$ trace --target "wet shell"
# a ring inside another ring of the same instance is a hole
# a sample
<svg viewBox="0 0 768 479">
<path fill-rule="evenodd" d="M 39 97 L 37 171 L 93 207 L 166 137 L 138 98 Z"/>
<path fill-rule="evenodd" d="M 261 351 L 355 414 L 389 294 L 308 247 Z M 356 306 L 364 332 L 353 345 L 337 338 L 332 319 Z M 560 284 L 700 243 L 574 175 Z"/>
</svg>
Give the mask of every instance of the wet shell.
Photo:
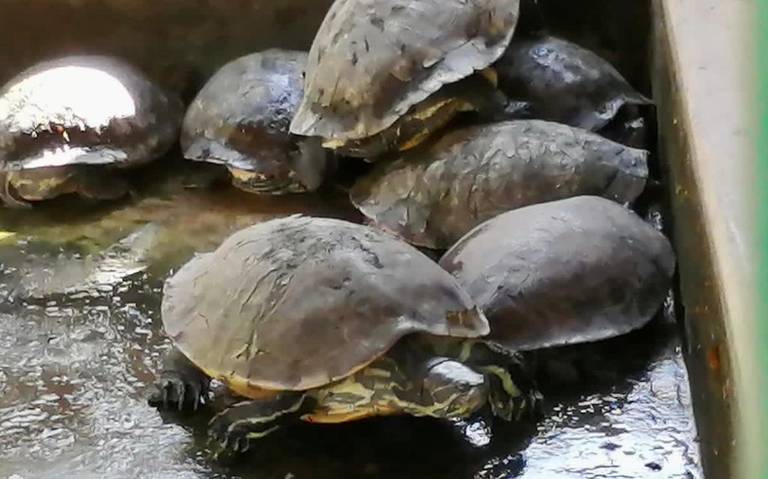
<svg viewBox="0 0 768 479">
<path fill-rule="evenodd" d="M 272 178 L 275 183 L 291 183 L 294 190 L 314 190 L 321 184 L 325 176 L 328 160 L 318 141 L 314 146 L 317 150 L 316 156 L 302 158 L 302 147 L 306 152 L 313 145 L 301 145 L 307 141 L 289 134 L 289 125 L 303 94 L 303 74 L 307 56 L 305 52 L 272 49 L 240 57 L 225 65 L 206 83 L 188 109 L 183 123 L 181 141 L 184 156 L 188 159 L 222 164 L 233 169 L 256 173 Z"/>
<path fill-rule="evenodd" d="M 102 56 L 71 56 L 40 63 L 26 70 L 8 82 L 0 91 L 0 167 L 7 169 L 28 169 L 82 164 L 93 165 L 133 166 L 153 160 L 165 153 L 176 141 L 182 113 L 182 106 L 179 100 L 164 93 L 138 70 L 119 59 Z"/>
<path fill-rule="evenodd" d="M 412 247 L 388 235 L 367 227 L 339 220 L 296 216 L 262 223 L 239 231 L 226 240 L 214 252 L 196 257 L 177 272 L 165 285 L 162 314 L 165 330 L 184 354 L 210 375 L 232 385 L 277 389 L 303 390 L 317 387 L 346 376 L 363 367 L 385 352 L 403 335 L 420 332 L 461 337 L 477 337 L 489 332 L 485 318 L 453 278 L 435 263 Z"/>
<path fill-rule="evenodd" d="M 612 65 L 594 53 L 568 41 L 548 36 L 540 38 L 512 41 L 504 55 L 495 65 L 498 74 L 499 86 L 511 99 L 528 103 L 527 113 L 533 117 L 563 123 L 593 131 L 600 129 L 613 119 L 624 105 L 649 105 L 651 101 L 636 91 Z"/>
<path fill-rule="evenodd" d="M 498 216 L 472 230 L 444 255 L 439 264 L 455 276 L 485 312 L 491 325 L 490 341 L 510 350 L 525 350 L 598 340 L 626 333 L 647 323 L 659 309 L 670 287 L 675 264 L 672 247 L 664 236 L 629 210 L 613 202 L 597 197 L 583 196 L 519 209 Z"/>
<path fill-rule="evenodd" d="M 412 244 L 439 249 L 447 248 L 478 224 L 506 211 L 532 204 L 581 195 L 600 195 L 621 203 L 631 202 L 643 191 L 648 174 L 646 151 L 627 147 L 581 129 L 539 120 L 516 120 L 452 131 L 433 144 L 405 154 L 395 161 L 382 165 L 356 183 L 350 193 L 351 200 L 359 210 L 378 226 L 398 234 Z"/>
<path fill-rule="evenodd" d="M 413 107 L 444 86 L 467 77 L 489 66 L 502 55 L 510 40 L 517 22 L 519 7 L 517 0 L 336 0 L 323 21 L 311 48 L 306 72 L 305 95 L 291 124 L 291 132 L 298 135 L 315 136 L 343 141 L 362 139 L 382 132 Z"/>
</svg>

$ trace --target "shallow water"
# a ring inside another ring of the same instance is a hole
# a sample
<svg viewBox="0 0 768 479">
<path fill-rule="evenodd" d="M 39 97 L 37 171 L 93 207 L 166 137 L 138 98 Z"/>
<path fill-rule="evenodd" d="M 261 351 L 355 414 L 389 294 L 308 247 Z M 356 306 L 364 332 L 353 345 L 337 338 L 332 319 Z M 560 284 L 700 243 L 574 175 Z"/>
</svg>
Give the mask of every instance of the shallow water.
<svg viewBox="0 0 768 479">
<path fill-rule="evenodd" d="M 169 345 L 162 333 L 158 310 L 163 277 L 197 251 L 210 250 L 232 230 L 275 216 L 299 213 L 354 218 L 342 195 L 260 199 L 222 187 L 214 190 L 186 189 L 170 179 L 136 199 L 87 213 L 69 204 L 20 213 L 0 212 L 0 230 L 14 233 L 0 235 L 0 478 L 98 477 L 187 478 L 336 478 L 340 477 L 513 478 L 701 478 L 687 379 L 672 321 L 663 316 L 646 329 L 617 340 L 549 353 L 544 357 L 542 383 L 547 398 L 544 417 L 536 423 L 488 425 L 482 417 L 461 425 L 403 417 L 339 426 L 302 425 L 282 431 L 260 443 L 257 449 L 233 462 L 220 464 L 211 460 L 204 441 L 205 411 L 198 417 L 163 416 L 145 404 L 144 393 Z"/>
</svg>

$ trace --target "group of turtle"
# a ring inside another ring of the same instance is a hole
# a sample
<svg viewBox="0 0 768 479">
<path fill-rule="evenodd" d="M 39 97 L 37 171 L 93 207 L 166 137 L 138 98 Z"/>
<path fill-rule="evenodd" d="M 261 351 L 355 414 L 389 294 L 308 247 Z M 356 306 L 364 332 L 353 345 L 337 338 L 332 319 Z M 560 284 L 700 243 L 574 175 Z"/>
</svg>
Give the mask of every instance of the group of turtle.
<svg viewBox="0 0 768 479">
<path fill-rule="evenodd" d="M 369 226 L 331 219 L 296 216 L 264 222 L 236 232 L 214 251 L 196 256 L 166 281 L 162 307 L 163 324 L 174 345 L 149 401 L 160 408 L 196 409 L 208 399 L 210 379 L 222 381 L 237 400 L 213 418 L 209 430 L 220 450 L 244 450 L 256 439 L 293 420 L 332 423 L 391 413 L 462 419 L 487 406 L 497 417 L 511 421 L 534 409 L 538 396 L 522 351 L 612 337 L 643 326 L 653 317 L 668 293 L 675 261 L 668 239 L 627 208 L 643 191 L 648 177 L 647 152 L 640 148 L 643 119 L 633 115 L 617 124 L 619 111 L 649 103 L 606 60 L 570 42 L 549 36 L 513 37 L 519 14 L 518 0 L 336 0 L 326 15 L 308 53 L 273 49 L 245 56 L 223 66 L 200 91 L 182 119 L 181 103 L 120 61 L 103 57 L 69 57 L 39 64 L 10 81 L 0 92 L 0 198 L 11 207 L 74 192 L 94 198 L 116 198 L 128 190 L 118 171 L 161 157 L 180 136 L 184 158 L 224 165 L 235 187 L 257 194 L 312 193 L 333 178 L 337 170 L 358 157 L 373 165 L 348 189 L 352 203 L 368 218 Z M 445 252 L 437 263 L 416 247 Z"/>
</svg>

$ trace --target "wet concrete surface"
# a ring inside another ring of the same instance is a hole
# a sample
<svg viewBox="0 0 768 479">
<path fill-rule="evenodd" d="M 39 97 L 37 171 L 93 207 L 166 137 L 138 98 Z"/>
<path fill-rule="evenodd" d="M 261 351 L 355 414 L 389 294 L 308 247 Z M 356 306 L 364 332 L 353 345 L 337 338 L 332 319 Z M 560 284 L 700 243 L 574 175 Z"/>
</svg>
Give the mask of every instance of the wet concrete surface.
<svg viewBox="0 0 768 479">
<path fill-rule="evenodd" d="M 159 311 L 162 280 L 196 251 L 211 250 L 232 231 L 275 216 L 302 213 L 359 220 L 342 194 L 332 187 L 327 195 L 259 199 L 223 186 L 212 190 L 180 188 L 182 183 L 197 183 L 183 174 L 158 179 L 178 166 L 163 164 L 147 171 L 135 199 L 107 205 L 55 202 L 30 212 L 0 211 L 0 478 L 296 478 L 522 478 L 527 479 L 668 478 L 702 478 L 699 455 L 679 337 L 670 310 L 643 330 L 618 339 L 544 354 L 540 377 L 545 395 L 544 417 L 535 423 L 489 424 L 481 417 L 462 425 L 410 418 L 393 418 L 333 426 L 303 425 L 276 433 L 238 461 L 221 464 L 210 459 L 203 432 L 209 410 L 198 417 L 163 415 L 146 405 L 144 395 L 169 344 L 162 333 Z M 215 68 L 234 57 L 271 46 L 306 49 L 329 1 L 233 2 L 168 2 L 124 1 L 13 2 L 3 9 L 10 49 L 0 52 L 0 78 L 7 78 L 35 60 L 57 54 L 86 51 L 118 54 L 136 62 L 162 83 L 189 99 Z M 628 2 L 537 0 L 546 30 L 592 48 L 614 63 L 643 94 L 651 93 L 646 41 L 650 15 L 646 2 Z"/>
<path fill-rule="evenodd" d="M 0 240 L 0 478 L 269 478 L 566 478 L 701 478 L 687 377 L 670 308 L 646 329 L 612 341 L 542 353 L 540 360 L 541 382 L 546 401 L 544 417 L 535 423 L 491 424 L 481 417 L 459 424 L 412 418 L 393 418 L 333 426 L 302 425 L 280 431 L 243 457 L 224 463 L 213 462 L 206 447 L 204 426 L 210 410 L 196 416 L 161 415 L 145 403 L 144 395 L 169 344 L 162 331 L 159 313 L 162 279 L 196 251 L 209 250 L 233 230 L 275 216 L 299 213 L 355 218 L 342 194 L 261 199 L 221 186 L 213 190 L 180 188 L 180 183 L 168 180 L 130 201 L 101 207 L 47 206 L 31 212 L 0 212 Z"/>
</svg>

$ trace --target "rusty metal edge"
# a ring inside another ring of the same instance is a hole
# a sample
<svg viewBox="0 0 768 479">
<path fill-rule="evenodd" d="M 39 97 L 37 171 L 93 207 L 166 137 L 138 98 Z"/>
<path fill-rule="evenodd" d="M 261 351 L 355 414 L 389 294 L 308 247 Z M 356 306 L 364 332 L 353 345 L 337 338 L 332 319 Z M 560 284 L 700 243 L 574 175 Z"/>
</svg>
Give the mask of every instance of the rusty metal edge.
<svg viewBox="0 0 768 479">
<path fill-rule="evenodd" d="M 673 237 L 679 259 L 679 270 L 686 338 L 685 356 L 690 375 L 694 409 L 699 433 L 703 466 L 707 477 L 756 479 L 754 472 L 762 453 L 758 418 L 765 414 L 759 406 L 756 384 L 756 352 L 750 337 L 756 330 L 750 253 L 754 253 L 753 232 L 749 222 L 753 217 L 747 178 L 754 159 L 750 157 L 749 109 L 746 103 L 744 72 L 736 60 L 716 56 L 723 43 L 731 43 L 735 52 L 749 53 L 748 48 L 737 42 L 740 35 L 748 35 L 749 24 L 742 24 L 744 31 L 724 31 L 747 18 L 743 11 L 723 11 L 718 9 L 747 9 L 739 2 L 730 2 L 653 0 L 653 90 L 659 109 L 660 150 L 664 157 L 673 214 Z M 706 75 L 723 75 L 726 68 L 731 76 L 730 91 L 716 88 L 722 77 L 715 81 Z M 744 172 L 720 177 L 717 173 L 724 165 Z M 693 44 L 711 55 L 711 59 L 691 54 Z M 720 42 L 715 49 L 706 50 L 713 42 Z M 710 97 L 701 98 L 702 91 L 710 91 Z M 731 129 L 738 130 L 741 135 L 732 135 Z M 713 162 L 727 162 L 713 168 Z M 721 125 L 712 124 L 716 119 L 723 121 Z M 722 118 L 715 113 L 722 107 Z M 723 136 L 713 141 L 712 134 Z"/>
</svg>

